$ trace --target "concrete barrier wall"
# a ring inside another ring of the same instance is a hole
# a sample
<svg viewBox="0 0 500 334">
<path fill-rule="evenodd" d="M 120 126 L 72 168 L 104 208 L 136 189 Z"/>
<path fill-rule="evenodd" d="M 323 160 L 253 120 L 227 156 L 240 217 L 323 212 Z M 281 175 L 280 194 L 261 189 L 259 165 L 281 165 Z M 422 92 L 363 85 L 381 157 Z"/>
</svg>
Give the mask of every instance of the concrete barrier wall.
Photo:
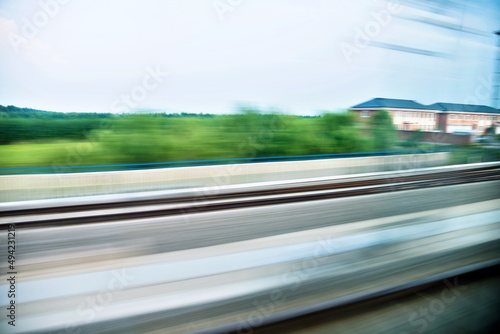
<svg viewBox="0 0 500 334">
<path fill-rule="evenodd" d="M 235 184 L 304 178 L 330 176 L 429 167 L 447 164 L 449 160 L 449 153 L 445 152 L 438 153 L 384 156 L 294 161 L 255 163 L 169 168 L 146 170 L 57 174 L 14 175 L 8 175 L 0 176 L 0 202 L 37 199 L 80 196 L 158 190 L 193 187 L 211 187 L 214 193 L 218 186 Z"/>
</svg>

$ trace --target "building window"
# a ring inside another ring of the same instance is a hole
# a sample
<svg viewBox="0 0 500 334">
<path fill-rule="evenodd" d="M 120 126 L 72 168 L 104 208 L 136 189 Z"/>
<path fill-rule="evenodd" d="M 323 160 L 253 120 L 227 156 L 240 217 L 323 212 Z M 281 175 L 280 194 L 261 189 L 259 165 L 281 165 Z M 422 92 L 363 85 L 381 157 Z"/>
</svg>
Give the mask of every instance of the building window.
<svg viewBox="0 0 500 334">
<path fill-rule="evenodd" d="M 455 119 L 455 115 L 454 114 L 450 114 L 450 120 L 454 120 Z"/>
<path fill-rule="evenodd" d="M 491 119 L 491 117 L 489 116 L 487 116 L 487 121 L 490 121 Z"/>
<path fill-rule="evenodd" d="M 473 118 L 473 120 L 477 120 L 478 119 L 477 115 L 474 115 Z"/>
<path fill-rule="evenodd" d="M 466 115 L 465 118 L 466 120 L 470 120 L 470 115 Z"/>
<path fill-rule="evenodd" d="M 459 114 L 458 116 L 458 120 L 462 120 L 463 118 L 463 116 Z"/>
<path fill-rule="evenodd" d="M 500 122 L 500 115 L 498 118 L 497 116 L 497 121 Z"/>
<path fill-rule="evenodd" d="M 484 116 L 480 116 L 480 120 L 484 120 Z"/>
<path fill-rule="evenodd" d="M 361 115 L 361 117 L 370 117 L 370 111 L 368 110 L 362 110 Z"/>
</svg>

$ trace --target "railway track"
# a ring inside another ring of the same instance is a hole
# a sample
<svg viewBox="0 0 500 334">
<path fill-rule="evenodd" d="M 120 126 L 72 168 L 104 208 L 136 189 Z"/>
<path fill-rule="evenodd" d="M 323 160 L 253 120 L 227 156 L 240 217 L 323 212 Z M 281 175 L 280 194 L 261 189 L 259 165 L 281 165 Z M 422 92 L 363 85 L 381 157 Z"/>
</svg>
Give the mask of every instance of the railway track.
<svg viewBox="0 0 500 334">
<path fill-rule="evenodd" d="M 6 203 L 0 207 L 0 228 L 5 229 L 5 224 L 13 222 L 22 223 L 21 227 L 70 225 L 158 217 L 224 210 L 229 209 L 302 202 L 400 191 L 496 180 L 500 180 L 500 163 L 486 163 L 447 168 L 440 167 L 394 174 L 388 173 L 378 173 L 338 179 L 323 178 L 318 180 L 310 179 L 288 182 L 268 183 L 238 187 L 220 187 L 217 195 L 199 195 L 205 193 L 202 189 L 183 191 L 160 192 L 145 199 L 110 201 L 111 196 L 104 196 L 108 201 L 104 203 L 93 202 L 83 199 L 56 202 L 52 200 L 32 201 L 37 204 L 23 203 Z M 29 220 L 32 215 L 40 216 L 35 220 Z M 15 218 L 27 215 L 27 218 Z M 78 201 L 87 202 L 81 205 Z"/>
<path fill-rule="evenodd" d="M 455 277 L 473 277 L 500 265 L 500 196 L 498 163 L 451 166 L 401 172 L 397 174 L 380 173 L 220 187 L 217 194 L 204 196 L 203 188 L 121 195 L 7 203 L 1 205 L 3 227 L 14 223 L 19 236 L 16 251 L 19 276 L 17 304 L 23 311 L 18 320 L 17 332 L 26 333 L 76 332 L 81 333 L 282 333 L 331 332 L 331 328 L 345 328 L 370 318 L 374 305 L 405 300 L 411 293 L 437 290 L 444 280 Z M 384 322 L 402 332 L 419 332 L 404 313 L 398 324 L 390 319 L 395 310 L 384 312 Z M 328 320 L 330 315 L 348 314 L 347 318 L 354 319 L 348 326 L 343 319 Z M 10 333 L 5 322 L 0 322 L 0 332 Z M 373 332 L 374 326 L 368 325 L 358 333 Z M 6 285 L 0 285 L 0 294 L 4 294 Z M 491 294 L 492 285 L 485 288 Z"/>
<path fill-rule="evenodd" d="M 466 216 L 434 221 L 428 211 L 420 217 L 394 217 L 331 227 L 297 233 L 165 254 L 160 254 L 108 261 L 99 265 L 93 264 L 51 266 L 65 272 L 59 273 L 51 271 L 50 276 L 32 277 L 17 289 L 27 291 L 38 291 L 22 301 L 25 317 L 22 321 L 28 328 L 20 332 L 37 333 L 58 332 L 67 327 L 83 333 L 228 333 L 266 333 L 278 328 L 280 333 L 293 333 L 301 319 L 316 319 L 313 327 L 334 325 L 329 319 L 318 320 L 325 314 L 340 314 L 349 308 L 361 322 L 363 312 L 382 300 L 396 301 L 403 295 L 438 285 L 446 279 L 498 266 L 500 262 L 500 229 L 499 210 L 489 211 Z M 127 287 L 115 291 L 108 287 L 118 271 L 126 281 Z M 65 287 L 72 286 L 72 290 L 54 291 L 52 287 Z M 301 324 L 304 333 L 308 333 L 311 322 Z M 402 325 L 411 328 L 407 311 L 405 321 Z M 385 327 L 392 325 L 390 313 L 387 317 Z M 490 289 L 480 294 L 495 294 Z M 368 323 L 366 332 L 374 332 Z M 37 318 L 38 312 L 46 315 Z M 73 263 L 80 260 L 73 256 Z"/>
</svg>

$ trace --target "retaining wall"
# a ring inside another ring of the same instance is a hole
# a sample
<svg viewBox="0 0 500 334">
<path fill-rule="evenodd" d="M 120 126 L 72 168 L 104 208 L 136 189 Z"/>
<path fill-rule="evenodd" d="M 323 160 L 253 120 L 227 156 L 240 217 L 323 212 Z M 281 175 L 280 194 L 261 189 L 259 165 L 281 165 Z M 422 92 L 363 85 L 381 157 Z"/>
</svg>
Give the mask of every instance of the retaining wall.
<svg viewBox="0 0 500 334">
<path fill-rule="evenodd" d="M 444 152 L 437 153 L 400 155 L 310 160 L 254 163 L 202 166 L 123 171 L 57 174 L 11 175 L 0 176 L 0 202 L 49 198 L 68 197 L 129 192 L 159 190 L 193 187 L 214 187 L 214 192 L 218 186 L 235 184 L 304 178 L 329 176 L 429 167 L 448 164 L 450 153 Z"/>
</svg>

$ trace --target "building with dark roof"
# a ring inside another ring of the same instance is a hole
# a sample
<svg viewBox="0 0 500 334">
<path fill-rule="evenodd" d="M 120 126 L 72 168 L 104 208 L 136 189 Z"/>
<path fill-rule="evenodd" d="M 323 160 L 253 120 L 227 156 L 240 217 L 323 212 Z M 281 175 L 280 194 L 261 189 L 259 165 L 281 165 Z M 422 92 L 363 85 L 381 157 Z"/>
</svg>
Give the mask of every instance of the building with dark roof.
<svg viewBox="0 0 500 334">
<path fill-rule="evenodd" d="M 371 100 L 370 100 L 352 107 L 351 109 L 364 109 L 368 108 L 370 109 L 374 108 L 375 109 L 380 108 L 380 109 L 384 108 L 399 109 L 427 109 L 427 107 L 415 101 L 411 100 L 398 99 L 380 98 L 376 98 Z"/>
<path fill-rule="evenodd" d="M 479 105 L 462 104 L 450 103 L 444 103 L 440 102 L 427 106 L 434 109 L 442 111 L 451 112 L 471 112 L 487 114 L 498 114 L 499 110 L 489 106 Z"/>
<path fill-rule="evenodd" d="M 371 118 L 373 113 L 382 110 L 386 110 L 390 115 L 396 128 L 400 130 L 413 130 L 432 131 L 441 130 L 448 133 L 459 132 L 466 132 L 478 134 L 482 134 L 488 128 L 492 126 L 500 127 L 500 110 L 488 106 L 450 103 L 444 103 L 440 102 L 429 105 L 424 105 L 412 100 L 380 98 L 376 98 L 351 107 L 350 111 L 356 113 L 359 118 L 362 122 L 366 122 Z"/>
<path fill-rule="evenodd" d="M 368 122 L 374 113 L 384 109 L 389 112 L 395 126 L 400 130 L 416 130 L 420 129 L 424 131 L 432 131 L 437 129 L 437 116 L 441 111 L 429 107 L 412 100 L 380 98 L 376 98 L 354 106 L 350 108 L 350 111 L 356 113 L 360 122 Z"/>
</svg>

